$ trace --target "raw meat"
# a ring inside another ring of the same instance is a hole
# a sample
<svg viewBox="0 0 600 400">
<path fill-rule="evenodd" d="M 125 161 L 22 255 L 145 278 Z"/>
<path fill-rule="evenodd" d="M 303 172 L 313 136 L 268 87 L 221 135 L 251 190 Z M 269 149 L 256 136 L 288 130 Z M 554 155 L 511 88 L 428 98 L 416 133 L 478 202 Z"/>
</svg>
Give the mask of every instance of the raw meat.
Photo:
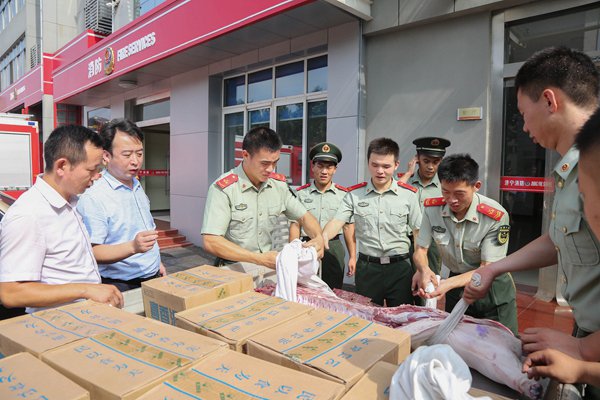
<svg viewBox="0 0 600 400">
<path fill-rule="evenodd" d="M 443 343 L 450 345 L 468 365 L 494 381 L 504 384 L 519 392 L 534 398 L 542 398 L 542 385 L 521 372 L 521 360 L 522 350 L 520 340 L 515 337 L 510 330 L 499 322 L 463 316 L 456 328 Z M 421 343 L 431 336 L 440 324 L 449 314 L 440 310 L 409 305 L 387 308 L 372 304 L 369 298 L 355 294 L 335 289 L 336 297 L 325 292 L 298 286 L 297 297 L 299 303 L 355 316 L 410 333 L 412 345 Z M 268 285 L 254 290 L 272 296 L 276 285 Z"/>
</svg>

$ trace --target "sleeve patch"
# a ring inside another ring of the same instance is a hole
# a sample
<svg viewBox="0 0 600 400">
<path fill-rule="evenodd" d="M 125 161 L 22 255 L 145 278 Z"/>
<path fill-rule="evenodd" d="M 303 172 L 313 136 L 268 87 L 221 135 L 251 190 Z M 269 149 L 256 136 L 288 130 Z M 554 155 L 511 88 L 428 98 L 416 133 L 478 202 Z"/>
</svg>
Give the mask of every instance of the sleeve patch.
<svg viewBox="0 0 600 400">
<path fill-rule="evenodd" d="M 401 188 L 407 189 L 411 191 L 416 193 L 418 190 L 418 189 L 410 185 L 406 184 L 402 182 L 398 182 L 398 186 L 403 187 Z"/>
<path fill-rule="evenodd" d="M 433 206 L 438 206 L 445 205 L 446 203 L 445 199 L 442 197 L 438 197 L 440 198 L 427 198 L 424 202 L 424 206 L 428 206 L 426 207 Z"/>
<path fill-rule="evenodd" d="M 215 183 L 222 189 L 224 189 L 234 183 L 238 181 L 238 176 L 235 174 L 231 174 Z"/>
<path fill-rule="evenodd" d="M 501 219 L 504 214 L 505 213 L 492 207 L 486 204 L 481 203 L 477 206 L 477 210 L 483 214 L 497 221 Z"/>
<path fill-rule="evenodd" d="M 311 183 L 307 183 L 309 184 L 306 184 L 297 188 L 296 187 L 296 191 L 297 191 L 307 188 L 311 186 Z"/>
<path fill-rule="evenodd" d="M 284 174 L 272 173 L 269 177 L 276 180 L 284 182 L 287 182 L 286 176 Z"/>
<path fill-rule="evenodd" d="M 362 182 L 364 183 L 361 183 L 348 187 L 348 192 L 352 191 L 359 188 L 363 187 L 367 185 L 367 182 Z"/>
<path fill-rule="evenodd" d="M 336 188 L 345 192 L 348 192 L 349 190 L 349 189 L 337 184 L 335 184 L 335 186 Z"/>
</svg>

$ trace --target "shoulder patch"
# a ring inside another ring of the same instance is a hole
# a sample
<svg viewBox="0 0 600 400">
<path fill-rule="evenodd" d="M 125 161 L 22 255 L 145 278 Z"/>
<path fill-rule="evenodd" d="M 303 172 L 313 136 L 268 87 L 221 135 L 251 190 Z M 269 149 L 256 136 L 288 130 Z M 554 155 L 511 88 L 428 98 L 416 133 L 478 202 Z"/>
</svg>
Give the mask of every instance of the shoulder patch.
<svg viewBox="0 0 600 400">
<path fill-rule="evenodd" d="M 477 206 L 477 210 L 483 214 L 486 215 L 491 218 L 498 221 L 501 219 L 504 214 L 505 213 L 493 207 L 483 203 L 482 203 Z"/>
<path fill-rule="evenodd" d="M 287 180 L 284 174 L 273 173 L 268 177 L 279 181 L 286 182 L 287 182 Z"/>
<path fill-rule="evenodd" d="M 398 182 L 398 186 L 403 187 L 401 188 L 407 189 L 415 193 L 419 190 L 418 189 L 410 185 L 406 184 L 402 182 Z"/>
<path fill-rule="evenodd" d="M 334 185 L 337 189 L 347 192 L 349 191 L 349 189 L 340 185 L 336 184 Z"/>
<path fill-rule="evenodd" d="M 364 183 L 361 183 L 348 187 L 347 190 L 349 192 L 359 188 L 363 187 L 367 185 L 367 182 L 362 182 Z"/>
<path fill-rule="evenodd" d="M 307 188 L 311 186 L 311 183 L 308 183 L 306 184 L 296 188 L 296 192 L 297 191 Z"/>
<path fill-rule="evenodd" d="M 238 181 L 238 176 L 235 174 L 230 174 L 224 178 L 216 182 L 216 183 L 221 189 L 225 189 L 225 188 Z"/>
<path fill-rule="evenodd" d="M 424 202 L 424 206 L 428 206 L 426 207 L 433 206 L 438 206 L 445 205 L 446 203 L 445 199 L 442 197 L 438 197 L 440 198 L 427 198 Z"/>
</svg>

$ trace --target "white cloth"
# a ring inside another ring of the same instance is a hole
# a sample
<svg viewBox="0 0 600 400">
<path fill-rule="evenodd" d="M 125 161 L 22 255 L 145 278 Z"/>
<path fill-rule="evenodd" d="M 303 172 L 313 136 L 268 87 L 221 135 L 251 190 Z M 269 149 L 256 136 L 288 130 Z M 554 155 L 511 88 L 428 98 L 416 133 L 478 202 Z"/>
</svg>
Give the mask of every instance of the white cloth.
<svg viewBox="0 0 600 400">
<path fill-rule="evenodd" d="M 319 267 L 316 250 L 313 246 L 306 247 L 302 247 L 302 240 L 296 239 L 286 245 L 278 255 L 276 259 L 277 284 L 274 295 L 285 299 L 289 301 L 297 301 L 296 289 L 298 284 L 315 289 L 325 290 L 333 294 L 333 292 L 324 281 L 316 275 Z"/>
<path fill-rule="evenodd" d="M 476 399 L 468 394 L 471 387 L 472 377 L 467 365 L 448 344 L 447 345 L 422 346 L 407 357 L 394 374 L 390 387 L 390 400 L 440 400 L 444 399 L 453 400 L 461 400 Z M 478 398 L 478 399 L 491 400 L 488 396 Z"/>
<path fill-rule="evenodd" d="M 432 299 L 427 299 L 425 303 L 425 307 L 432 308 L 437 308 L 437 299 L 435 298 L 430 298 Z M 435 287 L 432 282 L 429 282 L 425 290 L 426 293 L 429 293 L 435 291 Z M 440 275 L 436 275 L 437 283 L 439 284 L 441 278 Z"/>
<path fill-rule="evenodd" d="M 35 185 L 17 199 L 9 209 L 0 223 L 0 282 L 34 281 L 46 284 L 87 283 L 102 283 L 87 231 L 80 214 L 76 210 L 77 197 L 73 196 L 68 202 L 38 175 Z M 33 312 L 38 309 L 28 308 L 26 312 Z"/>
<path fill-rule="evenodd" d="M 469 306 L 469 305 L 465 300 L 461 298 L 457 303 L 448 317 L 441 323 L 433 334 L 425 342 L 429 345 L 434 345 L 443 343 L 449 335 L 456 327 L 465 313 Z"/>
</svg>

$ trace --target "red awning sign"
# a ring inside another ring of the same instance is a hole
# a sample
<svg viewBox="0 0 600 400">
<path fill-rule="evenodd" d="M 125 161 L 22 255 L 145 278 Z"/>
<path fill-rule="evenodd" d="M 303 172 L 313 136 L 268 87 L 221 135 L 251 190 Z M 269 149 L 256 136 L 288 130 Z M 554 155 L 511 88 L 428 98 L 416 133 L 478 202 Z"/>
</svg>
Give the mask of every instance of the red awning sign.
<svg viewBox="0 0 600 400">
<path fill-rule="evenodd" d="M 518 192 L 530 192 L 537 193 L 552 192 L 554 189 L 554 180 L 550 178 L 536 177 L 510 176 L 502 176 L 500 189 L 503 191 Z"/>
<path fill-rule="evenodd" d="M 166 176 L 170 175 L 169 170 L 140 170 L 138 174 L 138 176 Z"/>
</svg>

